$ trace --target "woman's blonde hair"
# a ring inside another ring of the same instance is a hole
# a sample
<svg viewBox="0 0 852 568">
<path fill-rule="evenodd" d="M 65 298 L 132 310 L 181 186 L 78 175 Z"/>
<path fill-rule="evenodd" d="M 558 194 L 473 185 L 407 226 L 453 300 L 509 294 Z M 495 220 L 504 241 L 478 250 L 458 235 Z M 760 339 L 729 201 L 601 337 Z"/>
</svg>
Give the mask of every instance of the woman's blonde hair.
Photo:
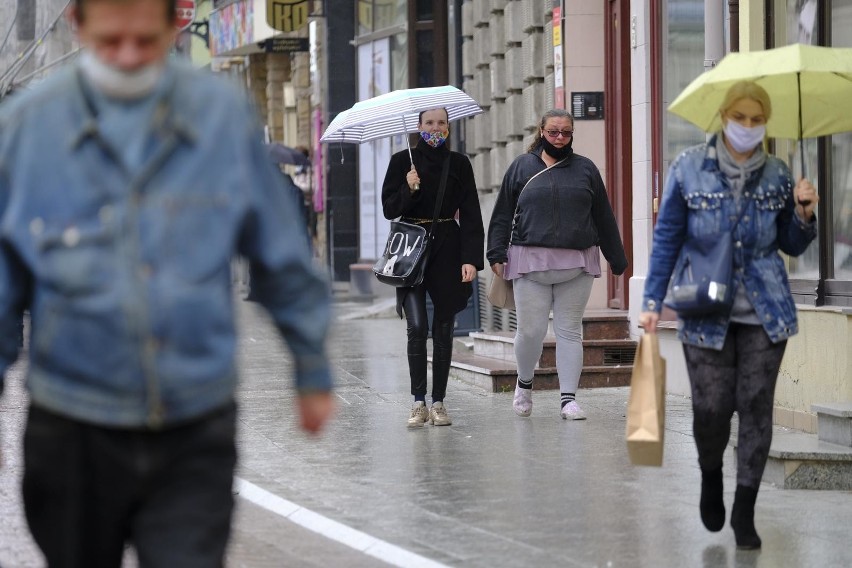
<svg viewBox="0 0 852 568">
<path fill-rule="evenodd" d="M 741 81 L 730 87 L 719 109 L 721 113 L 725 113 L 729 109 L 739 100 L 745 98 L 751 99 L 761 104 L 765 116 L 768 122 L 772 112 L 771 101 L 769 95 L 761 86 L 754 82 L 750 81 Z"/>
</svg>

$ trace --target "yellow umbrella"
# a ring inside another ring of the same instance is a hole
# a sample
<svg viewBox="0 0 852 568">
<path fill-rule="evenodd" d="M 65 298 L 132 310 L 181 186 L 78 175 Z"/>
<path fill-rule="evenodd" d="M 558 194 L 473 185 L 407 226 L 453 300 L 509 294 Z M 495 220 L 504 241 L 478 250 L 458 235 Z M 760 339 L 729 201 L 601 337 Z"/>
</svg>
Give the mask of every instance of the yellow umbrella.
<svg viewBox="0 0 852 568">
<path fill-rule="evenodd" d="M 762 51 L 729 54 L 713 69 L 699 76 L 670 104 L 669 111 L 695 124 L 707 132 L 721 130 L 720 107 L 729 88 L 739 81 L 753 81 L 765 89 L 772 103 L 772 114 L 767 124 L 767 135 L 774 138 L 801 139 L 852 131 L 852 113 L 848 110 L 852 98 L 852 48 L 833 48 L 800 44 L 793 45 Z M 801 162 L 804 176 L 804 148 L 800 141 Z"/>
<path fill-rule="evenodd" d="M 714 68 L 695 79 L 669 106 L 669 111 L 693 123 L 707 132 L 721 129 L 719 109 L 728 90 L 735 83 L 746 80 L 755 82 L 766 90 L 772 102 L 772 115 L 767 124 L 767 135 L 774 138 L 801 139 L 828 135 L 852 130 L 852 112 L 848 109 L 852 98 L 852 48 L 834 48 L 797 44 L 768 50 L 729 54 Z"/>
</svg>

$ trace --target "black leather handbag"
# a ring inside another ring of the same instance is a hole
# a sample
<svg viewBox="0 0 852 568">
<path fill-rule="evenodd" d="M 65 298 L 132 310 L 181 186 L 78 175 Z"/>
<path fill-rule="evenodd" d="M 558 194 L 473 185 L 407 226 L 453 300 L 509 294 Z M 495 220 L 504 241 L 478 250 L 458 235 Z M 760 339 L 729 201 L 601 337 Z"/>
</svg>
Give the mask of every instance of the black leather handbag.
<svg viewBox="0 0 852 568">
<path fill-rule="evenodd" d="M 374 273 L 380 282 L 396 287 L 413 287 L 422 283 L 425 273 L 428 256 L 429 246 L 443 200 L 448 176 L 450 159 L 449 155 L 444 161 L 438 195 L 430 229 L 427 234 L 426 229 L 422 226 L 401 221 L 392 221 L 390 231 L 382 257 L 378 259 L 373 268 Z"/>
<path fill-rule="evenodd" d="M 745 206 L 729 232 L 688 239 L 683 245 L 675 271 L 671 278 L 668 291 L 663 303 L 682 317 L 698 317 L 729 313 L 733 304 L 734 282 L 733 257 L 734 244 L 733 231 L 739 222 L 746 208 Z"/>
<path fill-rule="evenodd" d="M 677 270 L 672 276 L 664 304 L 684 317 L 693 317 L 727 313 L 731 308 L 733 301 L 733 238 L 729 232 L 699 239 L 690 239 L 683 245 Z"/>
</svg>

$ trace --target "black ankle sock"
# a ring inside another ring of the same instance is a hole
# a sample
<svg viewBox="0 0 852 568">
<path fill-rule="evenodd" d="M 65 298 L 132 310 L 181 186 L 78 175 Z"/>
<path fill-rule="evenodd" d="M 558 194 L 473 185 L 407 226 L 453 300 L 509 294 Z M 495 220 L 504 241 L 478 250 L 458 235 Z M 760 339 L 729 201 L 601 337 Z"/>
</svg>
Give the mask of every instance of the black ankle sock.
<svg viewBox="0 0 852 568">
<path fill-rule="evenodd" d="M 414 401 L 417 402 L 424 402 L 425 405 L 425 395 L 414 395 Z"/>
<path fill-rule="evenodd" d="M 561 393 L 561 408 L 563 408 L 570 402 L 575 400 L 575 393 Z"/>
<path fill-rule="evenodd" d="M 528 380 L 530 381 L 525 381 L 519 378 L 518 379 L 517 383 L 518 387 L 525 389 L 531 389 L 532 387 L 532 379 Z"/>
</svg>

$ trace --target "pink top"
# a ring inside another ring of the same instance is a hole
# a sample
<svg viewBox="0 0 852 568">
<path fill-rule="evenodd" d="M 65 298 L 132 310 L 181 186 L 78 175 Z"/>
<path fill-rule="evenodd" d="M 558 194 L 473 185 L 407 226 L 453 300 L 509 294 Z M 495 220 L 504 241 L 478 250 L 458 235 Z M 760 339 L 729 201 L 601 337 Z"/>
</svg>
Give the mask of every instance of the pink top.
<svg viewBox="0 0 852 568">
<path fill-rule="evenodd" d="M 508 280 L 516 279 L 527 273 L 546 270 L 584 268 L 585 272 L 596 277 L 601 277 L 600 256 L 599 246 L 593 246 L 584 250 L 528 246 L 510 245 L 507 252 L 507 261 L 503 277 Z"/>
</svg>

